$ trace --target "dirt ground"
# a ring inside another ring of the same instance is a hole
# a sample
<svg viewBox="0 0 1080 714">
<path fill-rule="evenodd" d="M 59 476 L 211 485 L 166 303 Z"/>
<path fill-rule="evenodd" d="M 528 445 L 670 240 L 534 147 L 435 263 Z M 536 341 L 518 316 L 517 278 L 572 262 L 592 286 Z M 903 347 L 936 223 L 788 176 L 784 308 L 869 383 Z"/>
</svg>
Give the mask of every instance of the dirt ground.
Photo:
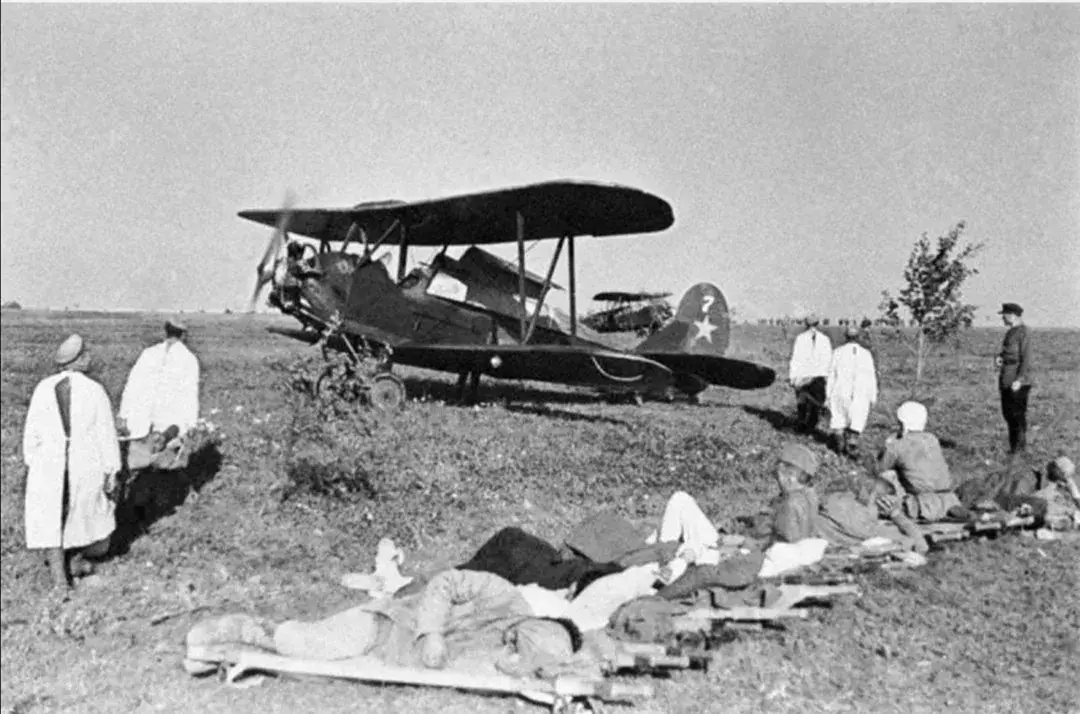
<svg viewBox="0 0 1080 714">
<path fill-rule="evenodd" d="M 0 561 L 2 711 L 7 712 L 440 712 L 543 711 L 513 699 L 446 691 L 338 682 L 272 680 L 248 690 L 190 678 L 180 669 L 183 635 L 202 617 L 242 610 L 272 617 L 317 617 L 359 600 L 338 583 L 343 573 L 371 570 L 378 538 L 388 535 L 407 551 L 406 572 L 422 572 L 463 561 L 496 529 L 514 524 L 557 544 L 575 523 L 600 507 L 612 508 L 635 522 L 655 524 L 671 491 L 688 490 L 718 522 L 760 509 L 775 489 L 770 476 L 777 447 L 786 440 L 803 440 L 823 455 L 822 489 L 838 487 L 869 466 L 835 459 L 818 441 L 792 433 L 792 395 L 783 380 L 791 335 L 775 327 L 737 326 L 730 355 L 769 364 L 781 374 L 778 384 L 752 393 L 711 388 L 701 404 L 614 404 L 560 387 L 485 384 L 478 408 L 449 405 L 452 378 L 428 372 L 404 371 L 412 400 L 398 414 L 343 413 L 330 420 L 307 409 L 284 387 L 287 366 L 311 350 L 265 332 L 273 318 L 231 315 L 189 315 L 193 347 L 204 364 L 202 411 L 225 435 L 219 447 L 185 472 L 135 481 L 123 510 L 119 552 L 65 601 L 49 595 L 47 570 L 24 546 L 20 440 L 25 409 L 34 383 L 49 373 L 52 349 L 71 330 L 84 334 L 94 350 L 97 374 L 116 404 L 127 372 L 141 348 L 159 339 L 159 315 L 4 311 L 0 325 L 2 367 Z M 1080 544 L 1009 535 L 946 546 L 918 571 L 861 576 L 864 593 L 779 630 L 746 632 L 723 646 L 710 672 L 682 672 L 655 681 L 656 696 L 626 712 L 1080 712 Z M 940 436 L 953 469 L 971 477 L 1002 469 L 1005 441 L 991 362 L 1003 331 L 980 328 L 934 354 L 918 397 L 933 398 L 930 428 Z M 1035 330 L 1038 382 L 1032 396 L 1030 467 L 1040 467 L 1059 453 L 1080 457 L 1080 331 Z M 880 334 L 882 396 L 864 440 L 878 446 L 892 429 L 891 412 L 911 391 L 915 365 L 904 342 Z"/>
</svg>

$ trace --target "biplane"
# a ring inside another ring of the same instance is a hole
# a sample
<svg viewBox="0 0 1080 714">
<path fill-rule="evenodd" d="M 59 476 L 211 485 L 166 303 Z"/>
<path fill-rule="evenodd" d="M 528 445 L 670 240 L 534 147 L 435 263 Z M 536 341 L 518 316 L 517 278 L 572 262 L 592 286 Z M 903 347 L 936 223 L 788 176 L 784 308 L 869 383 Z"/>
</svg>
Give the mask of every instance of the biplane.
<svg viewBox="0 0 1080 714">
<path fill-rule="evenodd" d="M 599 333 L 632 332 L 641 336 L 646 336 L 659 330 L 674 316 L 674 310 L 666 299 L 672 295 L 670 292 L 656 293 L 641 292 L 637 293 L 611 291 L 594 294 L 593 301 L 605 303 L 605 308 L 589 313 L 582 319 L 582 323 Z"/>
<path fill-rule="evenodd" d="M 711 284 L 696 284 L 684 296 L 671 322 L 629 351 L 612 348 L 576 318 L 575 240 L 581 236 L 604 237 L 660 232 L 673 224 L 671 205 L 653 194 L 620 185 L 563 180 L 430 200 L 369 202 L 345 208 L 293 208 L 288 201 L 281 209 L 240 211 L 240 217 L 275 228 L 258 270 L 253 303 L 267 282 L 271 285 L 269 304 L 300 322 L 299 328 L 273 331 L 321 346 L 326 356 L 343 355 L 345 361 L 329 362 L 316 387 L 363 399 L 380 408 L 395 408 L 407 398 L 404 384 L 392 371 L 399 363 L 458 374 L 462 397 L 476 398 L 480 377 L 560 383 L 631 395 L 635 399 L 693 397 L 712 384 L 750 390 L 770 385 L 776 376 L 770 368 L 723 357 L 730 337 L 727 305 L 721 291 Z M 542 277 L 524 267 L 527 241 L 556 240 L 553 256 Z M 569 314 L 562 315 L 545 304 L 550 291 L 563 289 L 552 281 L 562 253 L 566 252 Z M 434 259 L 407 273 L 406 262 L 410 247 L 438 247 Z M 517 264 L 498 258 L 480 246 L 516 242 Z M 396 279 L 376 252 L 388 245 L 399 248 Z M 470 246 L 458 259 L 446 255 L 450 246 Z"/>
</svg>

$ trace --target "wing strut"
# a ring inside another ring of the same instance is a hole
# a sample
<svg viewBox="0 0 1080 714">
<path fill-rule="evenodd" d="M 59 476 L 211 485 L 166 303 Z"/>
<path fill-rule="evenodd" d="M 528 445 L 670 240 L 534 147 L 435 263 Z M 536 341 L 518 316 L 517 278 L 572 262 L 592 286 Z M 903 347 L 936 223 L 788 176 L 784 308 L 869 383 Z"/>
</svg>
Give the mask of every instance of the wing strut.
<svg viewBox="0 0 1080 714">
<path fill-rule="evenodd" d="M 551 262 L 548 269 L 540 296 L 534 311 L 526 334 L 523 343 L 528 343 L 537 323 L 542 308 L 552 283 L 553 274 L 560 256 L 563 245 L 566 241 L 566 235 L 559 239 Z"/>
<path fill-rule="evenodd" d="M 568 242 L 568 252 L 569 274 L 568 284 L 569 288 L 570 322 L 572 336 L 577 336 L 576 293 L 575 256 L 575 243 L 574 236 L 570 235 Z"/>
<path fill-rule="evenodd" d="M 364 237 L 365 248 L 363 256 L 365 259 L 372 255 L 390 236 L 392 232 L 398 229 L 399 225 L 401 225 L 399 220 L 395 219 L 393 223 L 373 245 L 368 246 L 366 232 L 362 233 Z"/>
<path fill-rule="evenodd" d="M 400 239 L 399 243 L 400 247 L 397 277 L 398 284 L 404 279 L 405 275 L 406 263 L 408 251 L 408 233 L 404 223 L 399 223 L 400 235 Z"/>
<path fill-rule="evenodd" d="M 525 231 L 525 218 L 519 210 L 516 214 L 517 232 L 519 284 L 519 297 L 521 305 L 520 332 L 527 342 L 526 317 L 528 313 L 526 300 L 525 253 L 524 241 Z"/>
<path fill-rule="evenodd" d="M 344 253 L 359 231 L 362 235 L 364 232 L 359 226 L 358 222 L 353 222 L 350 227 L 343 243 L 339 250 Z M 328 244 L 328 241 L 323 241 L 322 244 Z M 365 245 L 366 243 L 366 237 L 365 239 Z"/>
</svg>

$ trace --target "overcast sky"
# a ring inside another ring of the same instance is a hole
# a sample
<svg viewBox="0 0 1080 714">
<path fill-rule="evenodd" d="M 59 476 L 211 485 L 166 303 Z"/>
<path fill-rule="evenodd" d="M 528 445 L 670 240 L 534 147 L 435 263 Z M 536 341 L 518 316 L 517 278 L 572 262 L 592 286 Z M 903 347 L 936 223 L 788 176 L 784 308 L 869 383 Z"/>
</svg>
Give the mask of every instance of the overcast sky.
<svg viewBox="0 0 1080 714">
<path fill-rule="evenodd" d="M 701 279 L 718 283 L 740 316 L 751 318 L 816 310 L 828 315 L 873 315 L 882 289 L 898 290 L 908 253 L 923 231 L 935 238 L 963 219 L 970 239 L 987 243 L 964 297 L 980 307 L 976 324 L 986 324 L 1003 300 L 1020 302 L 1034 325 L 1080 325 L 1080 7 L 1073 5 L 224 5 L 4 5 L 2 16 L 2 298 L 29 306 L 209 310 L 244 307 L 269 230 L 235 216 L 240 209 L 277 206 L 290 187 L 302 206 L 340 206 L 383 198 L 419 199 L 559 178 L 619 182 L 653 192 L 671 202 L 677 219 L 671 230 L 642 237 L 578 240 L 578 284 L 582 299 L 600 290 L 642 288 L 680 292 Z M 530 250 L 530 269 L 543 273 L 550 244 Z"/>
</svg>

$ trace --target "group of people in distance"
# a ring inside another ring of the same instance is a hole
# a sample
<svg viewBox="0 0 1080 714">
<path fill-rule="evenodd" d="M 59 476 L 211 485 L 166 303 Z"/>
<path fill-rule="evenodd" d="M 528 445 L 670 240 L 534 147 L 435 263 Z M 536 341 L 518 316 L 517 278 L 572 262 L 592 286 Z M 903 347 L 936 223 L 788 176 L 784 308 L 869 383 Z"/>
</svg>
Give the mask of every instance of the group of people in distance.
<svg viewBox="0 0 1080 714">
<path fill-rule="evenodd" d="M 79 334 L 70 335 L 56 350 L 53 360 L 59 371 L 36 384 L 27 412 L 23 438 L 23 458 L 27 468 L 25 495 L 26 547 L 43 551 L 56 588 L 70 588 L 74 579 L 93 572 L 92 560 L 106 556 L 116 524 L 115 512 L 119 475 L 123 468 L 120 440 L 146 441 L 156 450 L 165 449 L 198 421 L 200 362 L 183 342 L 187 329 L 181 321 L 172 318 L 165 323 L 165 340 L 142 351 L 130 372 L 116 416 L 105 388 L 91 377 L 92 359 L 90 347 Z"/>
<path fill-rule="evenodd" d="M 805 433 L 814 433 L 824 410 L 829 412 L 830 445 L 839 454 L 857 458 L 859 454 L 859 443 L 872 408 L 878 398 L 878 366 L 870 337 L 868 320 L 859 329 L 852 325 L 845 328 L 845 343 L 834 349 L 830 337 L 819 328 L 820 319 L 811 314 L 804 318 L 806 329 L 795 338 L 789 363 L 789 383 L 794 389 L 797 408 L 797 428 Z M 1033 384 L 1031 339 L 1023 319 L 1023 307 L 1012 302 L 1004 303 L 999 313 L 1008 328 L 995 363 L 999 369 L 998 384 L 1002 412 L 1008 428 L 1009 454 L 1026 451 L 1028 398 Z"/>
</svg>

